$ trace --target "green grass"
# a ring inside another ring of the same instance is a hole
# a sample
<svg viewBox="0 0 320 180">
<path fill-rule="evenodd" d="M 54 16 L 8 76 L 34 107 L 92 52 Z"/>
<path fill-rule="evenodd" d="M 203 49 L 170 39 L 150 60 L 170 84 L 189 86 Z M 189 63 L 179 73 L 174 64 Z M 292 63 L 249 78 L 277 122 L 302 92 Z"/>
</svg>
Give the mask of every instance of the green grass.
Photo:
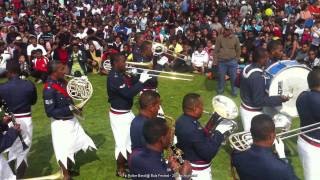
<svg viewBox="0 0 320 180">
<path fill-rule="evenodd" d="M 106 88 L 105 84 L 106 80 L 105 76 L 93 75 L 89 77 L 94 87 L 94 94 L 92 98 L 85 107 L 84 113 L 86 118 L 81 124 L 85 130 L 93 140 L 97 146 L 98 150 L 93 152 L 82 153 L 78 153 L 76 157 L 76 162 L 80 169 L 80 176 L 74 178 L 78 180 L 82 179 L 85 180 L 106 179 L 110 180 L 117 179 L 121 179 L 115 177 L 114 141 L 107 113 L 109 106 L 107 102 Z M 38 89 L 38 102 L 33 108 L 33 122 L 34 126 L 33 143 L 28 160 L 29 166 L 26 177 L 34 177 L 43 176 L 55 173 L 59 169 L 56 162 L 53 150 L 51 138 L 50 121 L 45 114 L 44 111 L 42 96 L 42 85 L 37 85 Z M 161 79 L 159 84 L 159 91 L 161 95 L 162 106 L 166 114 L 176 118 L 182 113 L 181 106 L 182 98 L 186 93 L 193 92 L 199 93 L 205 101 L 205 110 L 212 111 L 211 100 L 215 93 L 215 89 L 216 85 L 215 81 L 207 80 L 202 76 L 197 76 L 192 82 L 167 80 Z M 213 179 L 220 180 L 231 179 L 230 174 L 230 158 L 229 154 L 230 150 L 229 146 L 223 146 L 213 161 Z M 296 174 L 302 179 L 302 171 L 296 149 L 296 139 L 291 139 L 286 141 L 293 153 L 290 159 L 293 163 Z M 203 115 L 201 121 L 204 125 L 209 116 Z M 137 104 L 135 101 L 134 112 L 137 113 Z M 230 87 L 225 92 L 226 95 L 230 94 Z M 298 123 L 295 119 L 293 127 L 297 127 Z M 236 98 L 235 100 L 239 105 L 239 98 Z"/>
</svg>

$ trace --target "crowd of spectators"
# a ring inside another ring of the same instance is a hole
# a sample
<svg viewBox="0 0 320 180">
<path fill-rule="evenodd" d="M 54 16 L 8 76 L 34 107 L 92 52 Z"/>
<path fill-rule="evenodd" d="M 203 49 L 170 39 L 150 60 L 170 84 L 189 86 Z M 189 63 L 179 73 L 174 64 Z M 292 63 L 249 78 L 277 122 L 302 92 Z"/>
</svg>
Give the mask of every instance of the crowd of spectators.
<svg viewBox="0 0 320 180">
<path fill-rule="evenodd" d="M 147 40 L 163 43 L 172 51 L 172 55 L 162 54 L 160 58 L 166 55 L 168 67 L 176 71 L 188 71 L 206 74 L 210 77 L 218 75 L 216 70 L 220 61 L 215 47 L 224 48 L 218 40 L 220 36 L 224 36 L 225 29 L 229 29 L 239 41 L 240 45 L 236 59 L 241 68 L 252 60 L 252 53 L 258 46 L 267 48 L 267 44 L 272 40 L 280 41 L 282 45 L 278 54 L 281 59 L 294 59 L 312 68 L 320 65 L 319 53 L 320 37 L 320 1 L 315 0 L 303 1 L 293 0 L 259 1 L 219 0 L 215 1 L 209 0 L 65 0 L 55 1 L 33 0 L 0 0 L 0 74 L 4 72 L 4 65 L 6 60 L 15 60 L 20 62 L 23 77 L 31 75 L 35 77 L 36 81 L 40 82 L 46 80 L 47 65 L 50 60 L 58 60 L 69 66 L 70 73 L 79 70 L 84 74 L 91 73 L 106 73 L 102 66 L 103 62 L 113 53 L 122 52 L 130 60 L 135 60 L 133 51 L 136 45 L 135 38 L 140 33 Z"/>
</svg>

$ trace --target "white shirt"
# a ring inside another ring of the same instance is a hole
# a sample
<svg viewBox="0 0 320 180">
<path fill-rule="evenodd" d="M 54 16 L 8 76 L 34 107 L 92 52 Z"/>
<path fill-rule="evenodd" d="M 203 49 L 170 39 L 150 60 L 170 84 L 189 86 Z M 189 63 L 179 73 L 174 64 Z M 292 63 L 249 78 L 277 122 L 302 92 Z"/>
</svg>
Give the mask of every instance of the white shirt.
<svg viewBox="0 0 320 180">
<path fill-rule="evenodd" d="M 97 8 L 93 8 L 95 9 L 92 9 L 91 14 L 92 12 L 92 16 L 93 15 L 99 14 L 99 16 L 102 12 L 101 9 Z"/>
<path fill-rule="evenodd" d="M 320 42 L 320 38 L 319 33 L 320 35 L 320 29 L 317 29 L 315 33 L 314 31 L 312 34 L 313 39 L 312 40 L 312 44 L 316 46 L 319 46 Z"/>
<path fill-rule="evenodd" d="M 42 50 L 42 53 L 44 56 L 47 55 L 47 51 L 45 49 L 42 45 L 38 44 L 35 46 L 34 46 L 31 44 L 27 46 L 27 55 L 30 56 L 31 56 L 31 53 L 33 50 L 40 49 Z"/>
<path fill-rule="evenodd" d="M 208 63 L 209 59 L 209 56 L 207 52 L 203 50 L 200 54 L 198 51 L 196 51 L 192 54 L 192 58 L 191 61 L 194 66 L 199 67 L 204 67 L 205 64 Z"/>
</svg>

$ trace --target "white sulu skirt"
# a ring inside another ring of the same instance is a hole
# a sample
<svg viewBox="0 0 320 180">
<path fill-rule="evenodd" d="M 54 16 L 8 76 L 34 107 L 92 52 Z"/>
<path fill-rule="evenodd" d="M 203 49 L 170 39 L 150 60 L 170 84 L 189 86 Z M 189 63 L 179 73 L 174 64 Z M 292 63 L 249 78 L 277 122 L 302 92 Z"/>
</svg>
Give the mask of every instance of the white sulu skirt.
<svg viewBox="0 0 320 180">
<path fill-rule="evenodd" d="M 8 162 L 15 160 L 16 160 L 16 168 L 15 166 L 16 170 L 24 160 L 26 164 L 27 162 L 27 156 L 32 144 L 32 139 L 33 129 L 32 118 L 30 115 L 30 113 L 26 113 L 24 118 L 24 114 L 15 114 L 16 118 L 16 123 L 20 124 L 21 132 L 21 134 L 25 142 L 28 146 L 29 147 L 25 150 L 23 150 L 23 147 L 20 139 L 18 136 L 17 138 L 11 147 L 6 150 L 5 152 L 8 152 Z M 11 127 L 13 126 L 12 121 L 10 124 L 9 122 L 9 127 Z"/>
<path fill-rule="evenodd" d="M 127 159 L 127 152 L 131 154 L 131 146 L 130 129 L 131 123 L 135 116 L 134 115 L 131 110 L 129 112 L 122 114 L 115 114 L 111 112 L 109 112 L 110 122 L 115 141 L 115 159 L 117 159 L 120 152 L 123 156 L 123 157 Z"/>
<path fill-rule="evenodd" d="M 252 118 L 255 117 L 255 116 L 263 113 L 262 111 L 250 111 L 246 109 L 241 106 L 240 107 L 240 114 L 241 118 L 244 131 L 250 131 Z"/>
<path fill-rule="evenodd" d="M 67 167 L 67 162 L 68 158 L 74 163 L 75 163 L 74 156 L 74 154 L 81 150 L 85 152 L 88 150 L 97 149 L 94 143 L 90 137 L 85 133 L 78 120 L 75 117 L 69 120 L 58 120 L 51 118 L 51 123 L 52 141 L 55 154 L 57 162 L 59 162 L 59 161 L 63 164 L 66 169 Z"/>
<path fill-rule="evenodd" d="M 304 173 L 304 179 L 307 180 L 318 180 L 320 177 L 319 164 L 320 166 L 320 147 L 317 147 L 309 143 L 299 136 L 297 142 L 297 146 L 299 157 L 303 167 Z"/>
<path fill-rule="evenodd" d="M 2 154 L 0 154 L 0 179 L 3 180 L 15 180 L 16 178 L 8 164 L 7 160 L 4 158 Z"/>
</svg>

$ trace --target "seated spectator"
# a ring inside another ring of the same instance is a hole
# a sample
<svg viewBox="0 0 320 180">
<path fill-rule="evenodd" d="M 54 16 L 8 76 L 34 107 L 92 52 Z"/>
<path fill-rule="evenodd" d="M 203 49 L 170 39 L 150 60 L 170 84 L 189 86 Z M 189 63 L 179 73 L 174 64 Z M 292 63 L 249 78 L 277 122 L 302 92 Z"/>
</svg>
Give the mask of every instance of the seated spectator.
<svg viewBox="0 0 320 180">
<path fill-rule="evenodd" d="M 82 51 L 79 46 L 80 45 L 74 44 L 72 47 L 72 52 L 71 52 L 69 57 L 68 58 L 68 64 L 70 72 L 70 74 L 74 75 L 72 74 L 77 71 L 80 71 L 82 75 L 86 75 L 88 71 L 87 70 L 87 56 L 86 52 Z"/>
<path fill-rule="evenodd" d="M 35 50 L 40 49 L 42 51 L 42 55 L 46 56 L 47 54 L 47 52 L 43 46 L 37 43 L 37 38 L 35 36 L 31 36 L 29 39 L 30 44 L 27 47 L 27 54 L 30 61 L 32 59 L 31 56 L 32 51 Z"/>
<path fill-rule="evenodd" d="M 53 52 L 53 60 L 58 60 L 64 64 L 67 64 L 69 55 L 68 54 L 67 48 L 67 44 L 62 42 L 60 42 L 58 46 Z"/>
<path fill-rule="evenodd" d="M 315 67 L 319 67 L 320 65 L 320 59 L 318 58 L 317 57 L 317 50 L 311 50 L 313 49 L 309 50 L 308 55 L 304 60 L 304 63 L 309 67 L 313 69 Z"/>
<path fill-rule="evenodd" d="M 204 50 L 203 45 L 199 45 L 195 51 L 192 55 L 192 60 L 191 58 L 192 65 L 195 71 L 196 72 L 205 73 L 206 68 L 209 61 L 209 57 L 208 53 Z"/>
<path fill-rule="evenodd" d="M 296 61 L 297 61 L 301 63 L 303 63 L 305 58 L 308 56 L 309 46 L 309 44 L 303 44 L 301 48 L 301 50 L 300 48 L 297 52 L 296 59 L 295 57 Z"/>
<path fill-rule="evenodd" d="M 47 57 L 43 56 L 42 51 L 41 49 L 36 49 L 38 50 L 34 50 L 35 55 L 35 59 L 32 60 L 33 66 L 32 76 L 36 78 L 36 83 L 38 83 L 45 82 L 48 76 L 48 67 L 49 59 Z"/>
<path fill-rule="evenodd" d="M 96 50 L 95 46 L 93 45 L 95 44 L 89 44 L 89 50 L 87 51 L 88 63 L 88 67 L 89 71 L 93 72 L 94 73 L 98 73 L 100 71 L 101 61 L 101 57 L 102 55 L 100 50 Z"/>
</svg>

